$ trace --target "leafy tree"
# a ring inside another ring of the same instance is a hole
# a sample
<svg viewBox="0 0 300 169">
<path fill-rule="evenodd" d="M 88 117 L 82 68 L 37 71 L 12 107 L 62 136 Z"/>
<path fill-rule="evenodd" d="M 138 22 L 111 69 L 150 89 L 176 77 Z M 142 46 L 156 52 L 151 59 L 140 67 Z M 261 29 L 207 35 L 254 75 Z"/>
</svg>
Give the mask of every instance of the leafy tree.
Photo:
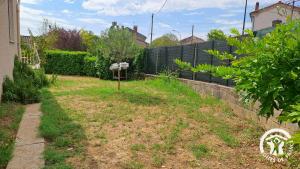
<svg viewBox="0 0 300 169">
<path fill-rule="evenodd" d="M 95 35 L 92 31 L 87 31 L 83 29 L 81 29 L 80 32 L 80 37 L 81 35 L 83 45 L 86 47 L 87 51 L 93 54 L 94 55 L 98 54 L 97 53 L 97 51 L 99 43 L 99 37 Z"/>
<path fill-rule="evenodd" d="M 137 57 L 140 53 L 141 51 L 139 47 L 137 45 L 131 32 L 124 28 L 116 26 L 110 28 L 103 33 L 100 38 L 100 47 L 104 58 L 109 59 L 109 61 L 118 63 L 122 62 L 130 60 L 129 59 Z M 120 89 L 120 69 L 118 72 L 118 89 Z"/>
<path fill-rule="evenodd" d="M 175 46 L 180 44 L 178 38 L 176 37 L 177 36 L 171 33 L 167 33 L 169 34 L 166 34 L 156 39 L 152 42 L 151 47 L 155 47 L 170 46 Z"/>
<path fill-rule="evenodd" d="M 208 35 L 208 40 L 226 40 L 226 36 L 222 30 L 217 29 L 213 29 L 208 33 L 207 37 Z"/>
<path fill-rule="evenodd" d="M 87 46 L 83 45 L 83 41 L 80 35 L 80 31 L 73 29 L 73 30 L 62 28 L 57 27 L 50 30 L 51 31 L 47 34 L 57 34 L 57 38 L 54 44 L 53 48 L 62 50 L 75 51 L 86 51 L 86 47 Z"/>
<path fill-rule="evenodd" d="M 182 62 L 176 59 L 176 63 L 183 69 L 187 69 L 196 72 L 210 72 L 215 76 L 221 77 L 225 79 L 233 79 L 236 85 L 235 87 L 241 94 L 245 102 L 254 101 L 252 102 L 259 101 L 260 103 L 259 115 L 269 118 L 269 117 L 274 115 L 274 109 L 281 111 L 280 116 L 277 118 L 281 121 L 284 121 L 292 123 L 297 123 L 300 127 L 300 55 L 299 51 L 300 47 L 300 21 L 290 21 L 286 24 L 277 26 L 275 30 L 261 39 L 254 37 L 253 32 L 248 30 L 248 36 L 241 39 L 230 37 L 225 37 L 229 45 L 236 47 L 235 55 L 220 51 L 209 50 L 208 53 L 213 55 L 222 60 L 232 60 L 231 66 L 215 66 L 203 64 L 193 67 L 188 63 Z M 296 143 L 300 143 L 300 133 L 293 136 Z M 237 36 L 240 36 L 239 32 L 233 28 L 232 33 Z M 234 55 L 244 56 L 239 58 Z"/>
</svg>

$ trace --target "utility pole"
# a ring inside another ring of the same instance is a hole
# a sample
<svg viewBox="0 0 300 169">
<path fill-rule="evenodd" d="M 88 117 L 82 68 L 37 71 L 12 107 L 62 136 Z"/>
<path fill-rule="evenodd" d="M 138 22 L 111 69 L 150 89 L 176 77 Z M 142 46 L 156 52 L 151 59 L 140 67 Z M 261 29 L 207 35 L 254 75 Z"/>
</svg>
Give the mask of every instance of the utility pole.
<svg viewBox="0 0 300 169">
<path fill-rule="evenodd" d="M 194 32 L 194 25 L 192 25 L 192 37 L 191 44 L 193 44 Z"/>
<path fill-rule="evenodd" d="M 292 21 L 293 17 L 294 10 L 295 4 L 295 0 L 293 0 L 292 5 L 291 19 Z"/>
<path fill-rule="evenodd" d="M 242 35 L 244 35 L 245 29 L 246 16 L 247 10 L 247 6 L 248 0 L 246 0 L 245 4 L 244 15 L 243 26 Z"/>
<path fill-rule="evenodd" d="M 151 33 L 150 44 L 152 44 L 153 36 L 153 23 L 154 17 L 154 13 L 152 13 L 151 27 Z"/>
</svg>

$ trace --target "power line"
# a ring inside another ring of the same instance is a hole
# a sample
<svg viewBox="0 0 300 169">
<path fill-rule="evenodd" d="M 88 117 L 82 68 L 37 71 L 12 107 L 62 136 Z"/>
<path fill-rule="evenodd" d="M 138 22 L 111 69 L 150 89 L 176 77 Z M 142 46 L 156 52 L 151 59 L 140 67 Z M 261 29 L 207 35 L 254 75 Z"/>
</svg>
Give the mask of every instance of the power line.
<svg viewBox="0 0 300 169">
<path fill-rule="evenodd" d="M 165 6 L 168 0 L 164 0 L 166 1 L 164 3 L 156 14 L 160 13 L 161 11 Z"/>
<path fill-rule="evenodd" d="M 154 13 L 152 13 L 151 20 L 151 27 L 150 42 L 151 45 L 153 38 L 153 28 L 154 24 L 153 26 L 154 22 Z M 165 2 L 164 3 L 156 14 L 158 14 L 160 11 L 161 13 L 161 11 L 165 6 L 167 2 L 167 0 L 165 0 Z"/>
</svg>

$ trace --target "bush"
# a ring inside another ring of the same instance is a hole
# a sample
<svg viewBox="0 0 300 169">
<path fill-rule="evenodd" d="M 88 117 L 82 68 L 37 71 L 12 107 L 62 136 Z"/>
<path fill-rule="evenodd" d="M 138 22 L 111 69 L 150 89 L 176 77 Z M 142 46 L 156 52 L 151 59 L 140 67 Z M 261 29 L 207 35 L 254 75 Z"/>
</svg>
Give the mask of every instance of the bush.
<svg viewBox="0 0 300 169">
<path fill-rule="evenodd" d="M 97 70 L 96 65 L 97 57 L 91 56 L 86 56 L 84 59 L 84 64 L 83 71 L 85 75 L 95 77 L 97 76 Z"/>
<path fill-rule="evenodd" d="M 128 59 L 125 61 L 129 63 L 129 67 L 127 71 L 128 79 L 136 79 L 140 77 L 143 72 L 144 64 L 144 52 L 142 49 L 141 52 L 136 56 L 134 58 Z M 99 56 L 96 64 L 97 74 L 98 75 L 100 79 L 111 80 L 113 77 L 112 72 L 109 68 L 114 62 L 112 61 L 108 58 L 106 58 L 101 55 Z"/>
<path fill-rule="evenodd" d="M 40 100 L 40 93 L 39 89 L 41 89 L 41 88 L 49 85 L 49 81 L 45 75 L 43 70 L 33 70 L 25 64 L 20 62 L 17 58 L 15 58 L 13 74 L 14 81 L 6 77 L 3 84 L 3 91 L 2 98 L 4 102 L 12 101 L 14 102 L 18 102 L 23 104 L 27 104 L 39 102 Z"/>
<path fill-rule="evenodd" d="M 98 57 L 96 65 L 97 73 L 100 79 L 106 79 L 104 80 L 112 79 L 112 73 L 109 69 L 110 66 L 113 62 L 106 58 L 105 58 L 102 55 L 98 56 Z"/>
<path fill-rule="evenodd" d="M 83 75 L 85 74 L 83 70 L 84 62 L 84 58 L 90 54 L 86 52 L 74 52 L 66 51 L 54 50 L 50 50 L 46 52 L 46 61 L 45 65 L 43 65 L 47 74 L 51 74 L 70 75 Z"/>
</svg>

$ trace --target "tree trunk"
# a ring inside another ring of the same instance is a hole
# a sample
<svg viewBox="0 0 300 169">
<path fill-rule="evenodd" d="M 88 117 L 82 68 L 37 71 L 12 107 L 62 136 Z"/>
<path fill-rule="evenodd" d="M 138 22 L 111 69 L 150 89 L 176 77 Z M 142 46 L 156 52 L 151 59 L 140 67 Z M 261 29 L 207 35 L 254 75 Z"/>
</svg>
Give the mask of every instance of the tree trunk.
<svg viewBox="0 0 300 169">
<path fill-rule="evenodd" d="M 118 69 L 118 90 L 120 90 L 120 69 Z"/>
</svg>

